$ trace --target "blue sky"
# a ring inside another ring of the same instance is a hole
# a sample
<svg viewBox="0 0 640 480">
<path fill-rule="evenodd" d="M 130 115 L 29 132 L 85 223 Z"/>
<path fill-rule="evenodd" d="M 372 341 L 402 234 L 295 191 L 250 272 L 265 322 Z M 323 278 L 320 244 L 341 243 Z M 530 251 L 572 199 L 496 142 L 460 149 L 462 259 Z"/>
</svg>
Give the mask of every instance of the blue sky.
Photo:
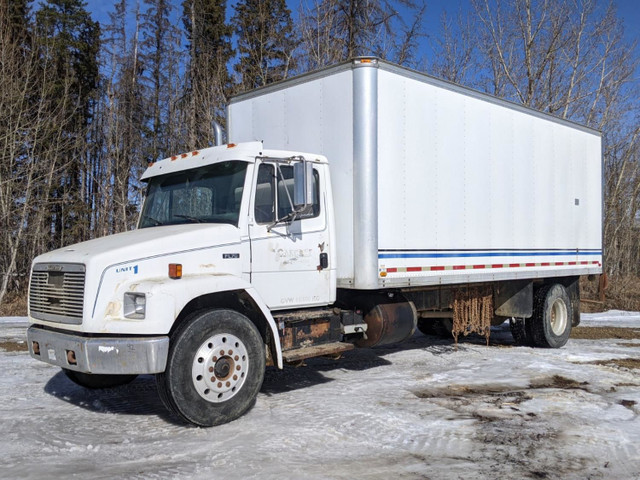
<svg viewBox="0 0 640 480">
<path fill-rule="evenodd" d="M 464 12 L 471 8 L 469 0 L 430 0 L 425 2 L 427 6 L 424 21 L 423 33 L 427 36 L 435 34 L 439 31 L 439 23 L 442 12 L 446 10 L 449 14 L 454 14 L 460 9 Z M 630 40 L 640 38 L 640 0 L 617 0 L 618 15 L 623 21 L 626 37 Z M 85 0 L 87 4 L 87 9 L 95 20 L 104 23 L 108 21 L 108 13 L 112 11 L 114 2 L 102 0 Z M 418 56 L 430 57 L 432 53 L 429 44 L 428 38 L 423 38 Z M 296 16 L 300 6 L 301 0 L 287 0 L 290 9 Z M 181 0 L 174 0 L 176 11 L 181 10 Z M 228 15 L 232 14 L 232 7 L 237 1 L 231 0 L 229 4 Z M 600 0 L 604 5 L 608 0 Z M 129 0 L 133 6 L 135 0 Z M 416 1 L 417 6 L 422 2 Z"/>
</svg>

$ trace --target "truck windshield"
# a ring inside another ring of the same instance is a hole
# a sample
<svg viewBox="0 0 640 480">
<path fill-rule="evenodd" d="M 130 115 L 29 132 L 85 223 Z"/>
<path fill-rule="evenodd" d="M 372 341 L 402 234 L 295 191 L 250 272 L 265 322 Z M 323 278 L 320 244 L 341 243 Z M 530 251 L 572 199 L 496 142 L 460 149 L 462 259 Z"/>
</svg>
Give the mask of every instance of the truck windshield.
<svg viewBox="0 0 640 480">
<path fill-rule="evenodd" d="M 142 210 L 139 228 L 190 223 L 228 223 L 237 226 L 247 166 L 247 162 L 229 161 L 214 164 L 204 167 L 151 178 L 148 185 L 146 198 Z"/>
</svg>

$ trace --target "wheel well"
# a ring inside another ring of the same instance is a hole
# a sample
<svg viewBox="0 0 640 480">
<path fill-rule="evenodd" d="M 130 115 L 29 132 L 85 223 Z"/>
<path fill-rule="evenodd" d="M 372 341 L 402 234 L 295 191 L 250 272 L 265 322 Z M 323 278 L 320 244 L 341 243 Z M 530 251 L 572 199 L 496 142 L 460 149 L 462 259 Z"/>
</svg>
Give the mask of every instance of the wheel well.
<svg viewBox="0 0 640 480">
<path fill-rule="evenodd" d="M 271 359 L 276 359 L 276 351 L 273 337 L 266 318 L 251 296 L 245 290 L 236 290 L 234 291 L 219 292 L 203 295 L 193 299 L 187 303 L 178 316 L 171 329 L 170 335 L 193 313 L 214 308 L 225 308 L 236 311 L 244 315 L 254 323 L 258 330 L 265 344 L 269 346 L 269 351 Z"/>
</svg>

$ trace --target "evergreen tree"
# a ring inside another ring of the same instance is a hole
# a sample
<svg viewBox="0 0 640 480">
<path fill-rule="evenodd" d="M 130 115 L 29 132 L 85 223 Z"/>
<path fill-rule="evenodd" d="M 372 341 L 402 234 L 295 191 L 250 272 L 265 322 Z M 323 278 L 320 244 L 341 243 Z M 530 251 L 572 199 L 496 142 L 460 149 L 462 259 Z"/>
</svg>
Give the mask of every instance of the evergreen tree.
<svg viewBox="0 0 640 480">
<path fill-rule="evenodd" d="M 142 16 L 143 20 L 141 26 L 143 39 L 141 44 L 142 58 L 146 68 L 143 80 L 148 91 L 146 101 L 150 118 L 147 160 L 153 161 L 169 155 L 169 150 L 170 139 L 173 133 L 174 120 L 171 115 L 173 98 L 172 99 L 173 83 L 179 77 L 178 64 L 176 60 L 179 55 L 177 50 L 180 40 L 180 32 L 170 23 L 170 17 L 173 6 L 169 0 L 143 0 L 148 9 Z"/>
<path fill-rule="evenodd" d="M 27 39 L 29 30 L 29 13 L 30 9 L 28 4 L 28 0 L 0 0 L 0 14 L 3 19 L 3 23 L 8 30 L 6 39 L 14 41 L 23 42 Z"/>
<path fill-rule="evenodd" d="M 239 61 L 234 67 L 237 73 L 241 76 L 240 89 L 245 90 L 259 87 L 286 78 L 291 70 L 295 69 L 294 52 L 298 44 L 298 40 L 294 32 L 290 11 L 287 7 L 285 0 L 240 0 L 235 7 L 235 13 L 232 19 L 234 31 L 238 38 Z"/>
<path fill-rule="evenodd" d="M 231 79 L 227 66 L 234 53 L 231 41 L 232 29 L 225 21 L 226 13 L 226 0 L 184 0 L 183 5 L 183 18 L 188 44 L 189 56 L 185 86 L 185 97 L 187 101 L 183 103 L 183 114 L 187 130 L 185 134 L 185 145 L 188 149 L 197 148 L 210 143 L 214 135 L 212 123 L 216 121 L 222 123 L 224 119 L 224 111 L 231 88 Z"/>
</svg>

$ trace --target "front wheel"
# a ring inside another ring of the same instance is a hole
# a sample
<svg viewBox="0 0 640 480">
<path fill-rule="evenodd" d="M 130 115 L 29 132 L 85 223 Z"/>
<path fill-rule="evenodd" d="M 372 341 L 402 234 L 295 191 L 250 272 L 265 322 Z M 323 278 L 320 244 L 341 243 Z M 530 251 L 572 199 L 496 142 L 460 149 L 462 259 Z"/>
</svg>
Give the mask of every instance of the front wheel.
<svg viewBox="0 0 640 480">
<path fill-rule="evenodd" d="M 218 309 L 199 313 L 186 320 L 172 335 L 166 371 L 156 377 L 160 395 L 164 403 L 186 421 L 195 425 L 207 427 L 229 422 L 243 415 L 254 403 L 263 381 L 265 369 L 265 351 L 262 339 L 255 325 L 245 316 L 231 310 Z"/>
<path fill-rule="evenodd" d="M 127 384 L 134 380 L 138 375 L 118 375 L 96 374 L 88 374 L 67 369 L 63 369 L 66 376 L 76 384 L 89 389 L 99 389 L 116 387 Z"/>
</svg>

